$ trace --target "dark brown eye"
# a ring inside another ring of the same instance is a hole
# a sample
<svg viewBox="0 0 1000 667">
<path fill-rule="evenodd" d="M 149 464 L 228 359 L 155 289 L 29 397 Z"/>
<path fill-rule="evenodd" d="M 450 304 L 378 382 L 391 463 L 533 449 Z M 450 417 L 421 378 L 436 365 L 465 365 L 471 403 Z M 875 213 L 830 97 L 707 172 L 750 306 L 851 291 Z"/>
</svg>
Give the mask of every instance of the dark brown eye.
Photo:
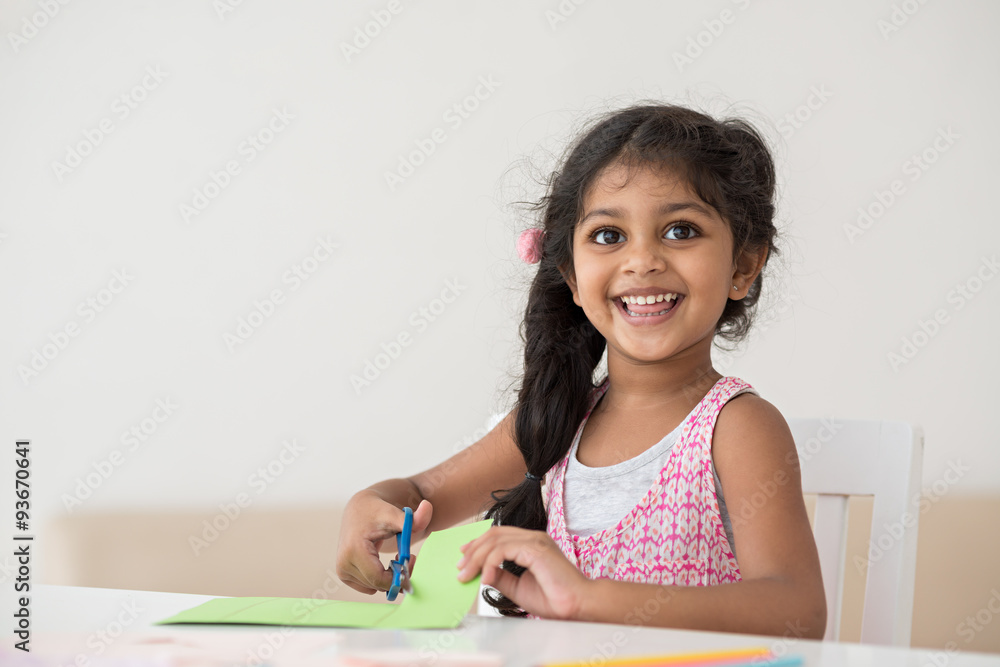
<svg viewBox="0 0 1000 667">
<path fill-rule="evenodd" d="M 684 240 L 692 238 L 697 235 L 694 228 L 685 224 L 679 224 L 672 227 L 667 231 L 667 237 L 673 240 Z M 679 236 L 670 236 L 679 229 Z"/>
<path fill-rule="evenodd" d="M 622 235 L 617 230 L 605 228 L 597 230 L 593 235 L 595 242 L 602 245 L 610 245 L 619 242 Z"/>
</svg>

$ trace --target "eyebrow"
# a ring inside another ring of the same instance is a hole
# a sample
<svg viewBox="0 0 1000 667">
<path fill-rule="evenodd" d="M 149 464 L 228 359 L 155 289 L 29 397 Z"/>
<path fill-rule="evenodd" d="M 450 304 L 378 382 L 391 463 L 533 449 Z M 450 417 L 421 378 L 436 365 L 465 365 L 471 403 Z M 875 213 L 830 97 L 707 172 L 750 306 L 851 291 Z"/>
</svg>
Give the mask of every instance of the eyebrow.
<svg viewBox="0 0 1000 667">
<path fill-rule="evenodd" d="M 685 210 L 692 210 L 712 218 L 712 212 L 704 206 L 694 201 L 686 201 L 684 202 L 676 202 L 663 204 L 656 212 L 660 215 L 666 215 Z M 601 208 L 593 210 L 588 213 L 581 219 L 579 224 L 583 224 L 587 219 L 593 216 L 603 216 L 615 218 L 620 218 L 625 217 L 622 209 L 613 207 L 611 208 Z"/>
</svg>

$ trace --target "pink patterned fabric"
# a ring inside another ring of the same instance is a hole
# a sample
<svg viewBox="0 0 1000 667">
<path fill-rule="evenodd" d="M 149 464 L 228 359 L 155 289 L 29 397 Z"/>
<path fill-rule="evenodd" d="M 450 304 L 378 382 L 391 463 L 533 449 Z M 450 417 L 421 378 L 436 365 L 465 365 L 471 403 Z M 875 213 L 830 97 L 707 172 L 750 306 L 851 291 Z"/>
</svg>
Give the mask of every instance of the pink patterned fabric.
<svg viewBox="0 0 1000 667">
<path fill-rule="evenodd" d="M 614 527 L 585 537 L 570 534 L 566 529 L 563 502 L 564 477 L 569 454 L 546 474 L 543 494 L 548 516 L 547 531 L 564 553 L 587 577 L 666 585 L 703 586 L 737 582 L 742 579 L 736 559 L 729 545 L 716 497 L 711 460 L 711 442 L 718 413 L 729 399 L 743 392 L 757 393 L 749 384 L 737 378 L 728 376 L 720 379 L 687 417 L 665 467 L 651 489 L 635 508 Z M 590 414 L 610 384 L 607 378 L 595 392 L 588 411 L 575 436 L 578 441 Z"/>
</svg>

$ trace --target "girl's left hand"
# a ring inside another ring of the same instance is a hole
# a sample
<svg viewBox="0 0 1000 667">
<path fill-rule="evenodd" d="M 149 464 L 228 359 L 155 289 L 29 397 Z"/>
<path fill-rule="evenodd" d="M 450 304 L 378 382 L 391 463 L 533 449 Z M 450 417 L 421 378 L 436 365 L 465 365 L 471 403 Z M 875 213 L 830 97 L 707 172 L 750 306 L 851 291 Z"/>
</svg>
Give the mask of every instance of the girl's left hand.
<svg viewBox="0 0 1000 667">
<path fill-rule="evenodd" d="M 458 564 L 460 581 L 469 581 L 482 571 L 481 583 L 493 587 L 512 600 L 526 611 L 536 616 L 564 620 L 575 618 L 579 613 L 591 582 L 564 555 L 558 546 L 546 532 L 507 526 L 494 526 L 481 536 L 460 548 L 464 555 Z M 506 559 L 526 568 L 520 577 L 500 568 Z"/>
</svg>

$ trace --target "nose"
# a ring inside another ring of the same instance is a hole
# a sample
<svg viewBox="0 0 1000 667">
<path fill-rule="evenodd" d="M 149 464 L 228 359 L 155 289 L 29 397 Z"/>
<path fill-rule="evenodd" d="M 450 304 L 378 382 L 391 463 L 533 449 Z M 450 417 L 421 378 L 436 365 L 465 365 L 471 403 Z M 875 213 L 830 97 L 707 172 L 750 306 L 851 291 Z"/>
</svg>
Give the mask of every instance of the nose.
<svg viewBox="0 0 1000 667">
<path fill-rule="evenodd" d="M 666 263 L 663 246 L 658 238 L 652 238 L 642 235 L 633 239 L 628 243 L 622 267 L 624 271 L 643 275 L 655 271 L 662 271 L 666 269 Z"/>
</svg>

